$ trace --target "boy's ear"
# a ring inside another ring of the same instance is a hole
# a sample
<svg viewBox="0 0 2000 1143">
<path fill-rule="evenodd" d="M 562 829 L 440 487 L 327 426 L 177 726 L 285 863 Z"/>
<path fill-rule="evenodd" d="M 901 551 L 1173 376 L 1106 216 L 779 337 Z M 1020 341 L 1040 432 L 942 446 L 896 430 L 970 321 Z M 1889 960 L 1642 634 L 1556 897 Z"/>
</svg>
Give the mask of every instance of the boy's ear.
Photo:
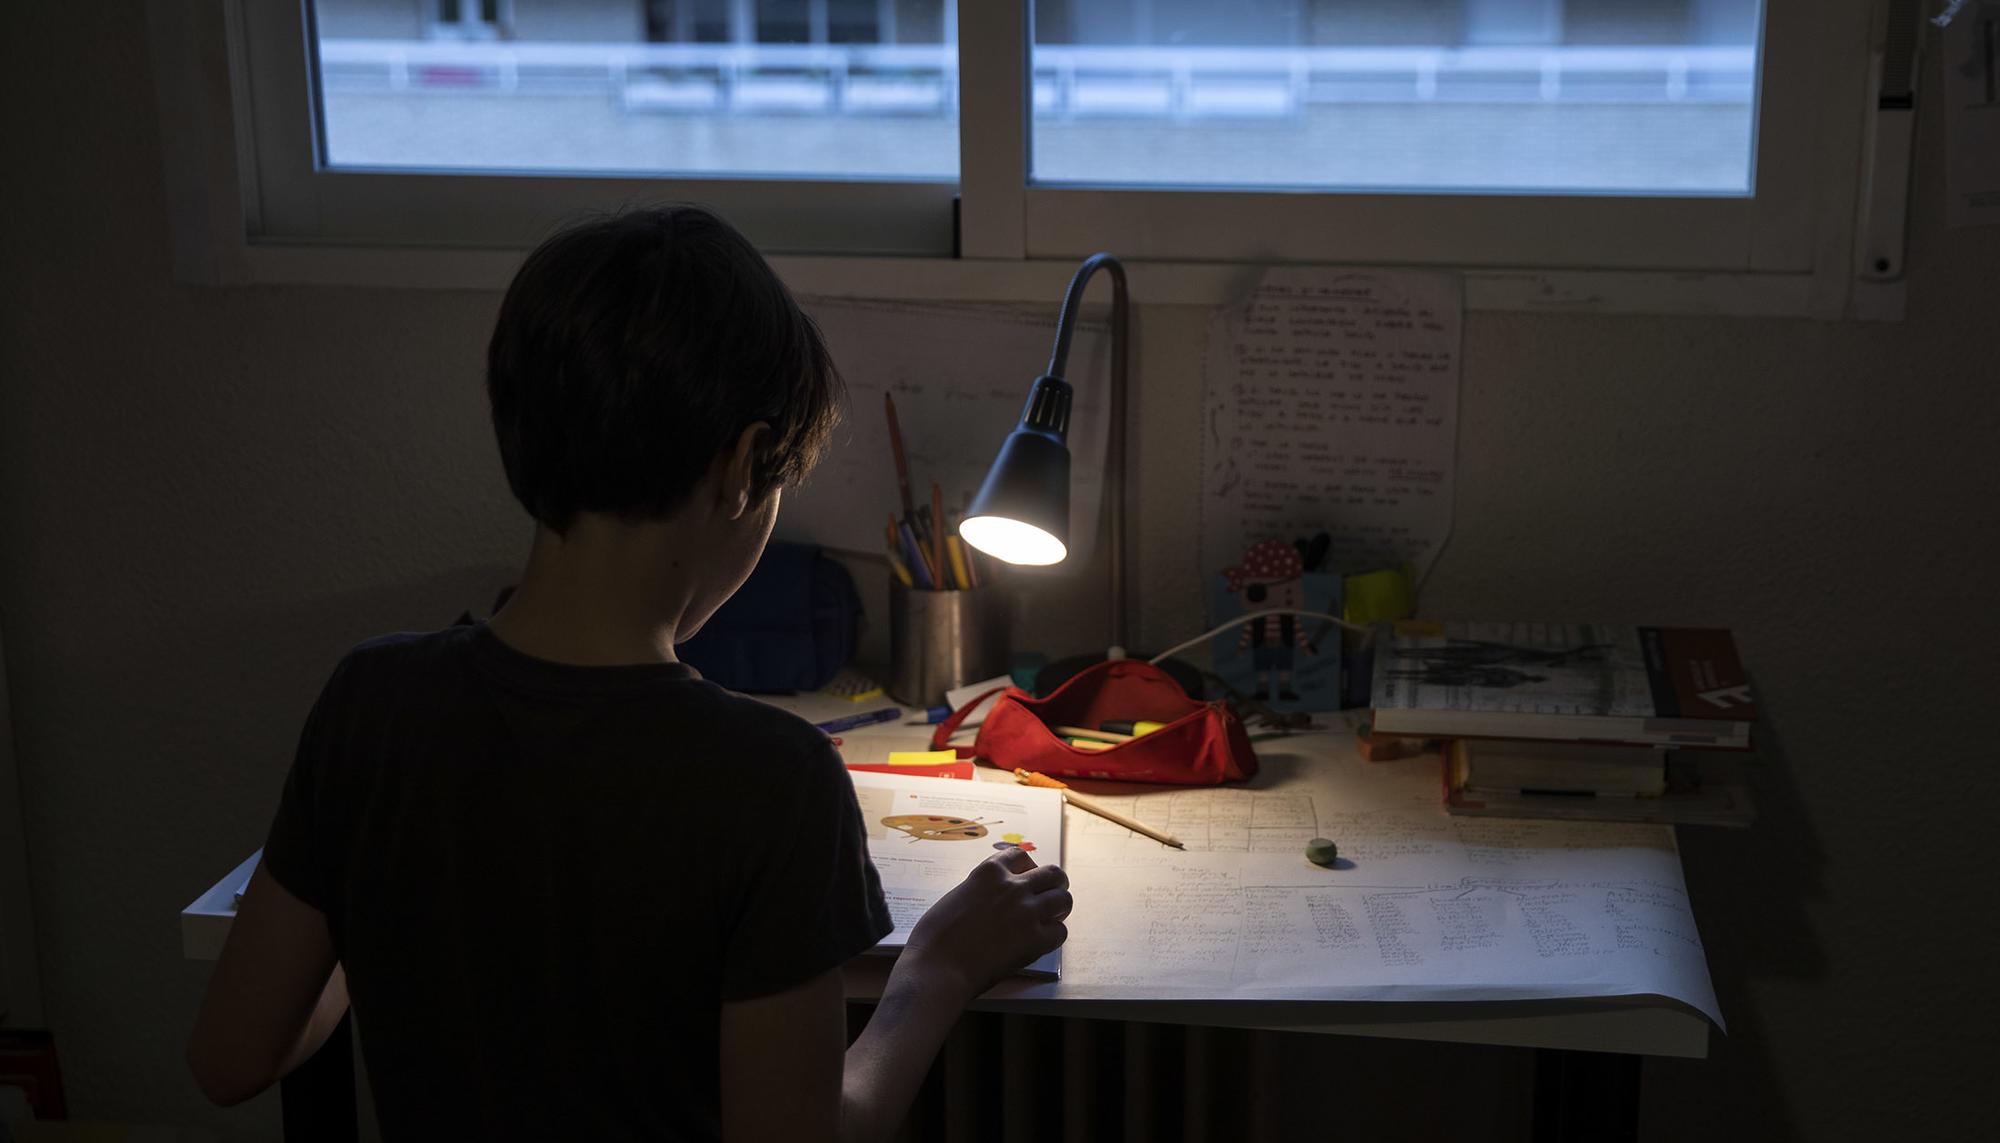
<svg viewBox="0 0 2000 1143">
<path fill-rule="evenodd" d="M 759 472 L 771 442 L 772 430 L 768 422 L 758 421 L 746 427 L 729 450 L 718 458 L 720 495 L 724 512 L 729 520 L 739 519 L 754 506 L 753 494 L 758 485 Z"/>
</svg>

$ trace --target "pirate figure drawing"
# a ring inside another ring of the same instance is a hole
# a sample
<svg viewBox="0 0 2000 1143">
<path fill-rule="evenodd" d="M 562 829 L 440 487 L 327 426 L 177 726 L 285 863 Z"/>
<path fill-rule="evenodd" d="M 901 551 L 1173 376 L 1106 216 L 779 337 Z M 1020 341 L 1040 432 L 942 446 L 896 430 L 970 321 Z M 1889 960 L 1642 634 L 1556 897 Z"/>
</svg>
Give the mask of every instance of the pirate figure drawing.
<svg viewBox="0 0 2000 1143">
<path fill-rule="evenodd" d="M 1240 566 L 1224 569 L 1229 592 L 1242 594 L 1245 613 L 1270 609 L 1301 609 L 1304 605 L 1304 560 L 1297 546 L 1281 540 L 1268 540 L 1249 547 Z M 1307 640 L 1299 615 L 1261 616 L 1243 623 L 1237 650 L 1250 649 L 1257 678 L 1257 693 L 1270 698 L 1275 674 L 1278 701 L 1298 701 L 1292 686 L 1295 648 L 1316 655 L 1317 647 Z"/>
</svg>

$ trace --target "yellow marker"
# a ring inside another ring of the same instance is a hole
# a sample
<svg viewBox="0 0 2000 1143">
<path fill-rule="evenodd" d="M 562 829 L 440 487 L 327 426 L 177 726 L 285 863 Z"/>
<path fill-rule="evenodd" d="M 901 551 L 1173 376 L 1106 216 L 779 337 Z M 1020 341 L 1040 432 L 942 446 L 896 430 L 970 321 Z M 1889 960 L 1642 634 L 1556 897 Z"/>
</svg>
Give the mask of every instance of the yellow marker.
<svg viewBox="0 0 2000 1143">
<path fill-rule="evenodd" d="M 895 576 L 906 589 L 914 589 L 914 581 L 910 572 L 899 557 L 892 553 L 888 557 L 891 569 Z"/>
<path fill-rule="evenodd" d="M 971 586 L 971 578 L 967 568 L 965 552 L 960 537 L 953 535 L 946 540 L 951 570 L 958 589 L 967 591 Z"/>
<path fill-rule="evenodd" d="M 1102 731 L 1129 735 L 1137 737 L 1152 733 L 1163 728 L 1167 724 L 1162 722 L 1141 720 L 1112 720 L 1099 723 Z"/>
<path fill-rule="evenodd" d="M 894 766 L 933 766 L 953 764 L 959 760 L 954 749 L 940 751 L 908 751 L 890 752 L 887 765 Z"/>
</svg>

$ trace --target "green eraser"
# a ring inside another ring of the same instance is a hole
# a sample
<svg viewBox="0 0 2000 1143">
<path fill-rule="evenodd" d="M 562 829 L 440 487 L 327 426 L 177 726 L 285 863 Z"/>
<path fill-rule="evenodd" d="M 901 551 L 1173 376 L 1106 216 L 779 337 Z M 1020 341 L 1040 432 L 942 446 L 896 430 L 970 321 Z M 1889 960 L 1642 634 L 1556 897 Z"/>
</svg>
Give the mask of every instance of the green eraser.
<svg viewBox="0 0 2000 1143">
<path fill-rule="evenodd" d="M 1313 838 L 1308 843 L 1305 851 L 1309 861 L 1322 866 L 1333 866 L 1337 860 L 1338 852 L 1336 842 L 1325 838 Z"/>
</svg>

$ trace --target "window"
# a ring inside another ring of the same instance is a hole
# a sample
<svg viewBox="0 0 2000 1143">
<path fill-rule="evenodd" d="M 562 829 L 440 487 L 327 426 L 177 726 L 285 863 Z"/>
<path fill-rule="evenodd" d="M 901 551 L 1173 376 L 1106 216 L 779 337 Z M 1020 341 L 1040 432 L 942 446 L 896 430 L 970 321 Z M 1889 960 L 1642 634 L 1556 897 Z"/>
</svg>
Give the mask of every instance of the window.
<svg viewBox="0 0 2000 1143">
<path fill-rule="evenodd" d="M 868 255 L 1040 265 L 1100 250 L 1188 267 L 1182 281 L 1224 282 L 1199 266 L 1282 261 L 1443 265 L 1486 272 L 1689 272 L 1760 275 L 1792 310 L 1846 270 L 1863 136 L 1865 0 L 848 0 L 208 0 L 229 13 L 230 68 L 244 230 L 251 248 L 521 249 L 576 210 L 664 196 L 714 203 L 772 253 Z M 852 270 L 900 292 L 907 278 L 945 282 L 929 265 Z"/>
<path fill-rule="evenodd" d="M 1752 180 L 1760 0 L 1387 0 L 1359 3 L 1251 0 L 1219 5 L 1192 0 L 1036 0 L 1032 62 L 1032 177 L 1036 184 L 1544 193 L 1749 194 Z"/>
<path fill-rule="evenodd" d="M 868 179 L 952 179 L 957 175 L 956 51 L 941 0 L 906 5 L 934 18 L 906 22 L 916 39 L 898 36 L 897 4 L 862 0 L 686 0 L 486 3 L 428 0 L 440 27 L 490 32 L 410 40 L 395 21 L 364 18 L 386 7 L 377 0 L 312 0 L 322 166 L 336 170 L 485 171 Z"/>
<path fill-rule="evenodd" d="M 430 0 L 426 32 L 433 38 L 486 41 L 502 38 L 510 33 L 512 20 L 511 0 Z"/>
</svg>

